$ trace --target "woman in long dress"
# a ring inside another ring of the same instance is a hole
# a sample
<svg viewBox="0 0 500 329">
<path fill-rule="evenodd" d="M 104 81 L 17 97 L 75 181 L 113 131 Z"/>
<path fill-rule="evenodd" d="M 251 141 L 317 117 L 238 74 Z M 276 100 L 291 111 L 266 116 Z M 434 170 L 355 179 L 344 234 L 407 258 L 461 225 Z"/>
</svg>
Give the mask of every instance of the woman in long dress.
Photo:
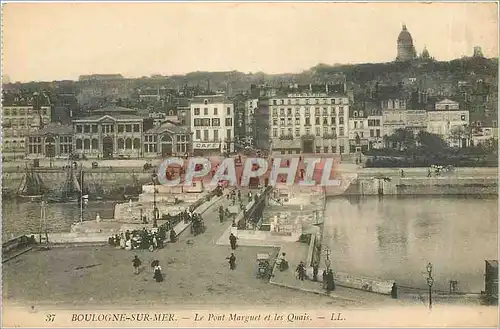
<svg viewBox="0 0 500 329">
<path fill-rule="evenodd" d="M 156 281 L 157 282 L 162 282 L 163 280 L 163 275 L 161 271 L 161 268 L 159 264 L 157 264 L 154 268 L 154 277 L 153 277 Z"/>
</svg>

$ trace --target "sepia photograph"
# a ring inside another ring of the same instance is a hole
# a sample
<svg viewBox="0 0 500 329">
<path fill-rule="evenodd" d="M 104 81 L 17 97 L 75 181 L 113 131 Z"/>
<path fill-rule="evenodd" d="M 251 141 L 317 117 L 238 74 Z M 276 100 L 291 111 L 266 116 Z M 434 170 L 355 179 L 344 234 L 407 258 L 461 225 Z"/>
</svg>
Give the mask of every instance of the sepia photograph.
<svg viewBox="0 0 500 329">
<path fill-rule="evenodd" d="M 7 327 L 411 327 L 498 327 L 498 54 L 499 48 L 498 1 L 492 2 L 97 2 L 7 2 L 2 2 L 1 117 L 2 326 Z"/>
</svg>

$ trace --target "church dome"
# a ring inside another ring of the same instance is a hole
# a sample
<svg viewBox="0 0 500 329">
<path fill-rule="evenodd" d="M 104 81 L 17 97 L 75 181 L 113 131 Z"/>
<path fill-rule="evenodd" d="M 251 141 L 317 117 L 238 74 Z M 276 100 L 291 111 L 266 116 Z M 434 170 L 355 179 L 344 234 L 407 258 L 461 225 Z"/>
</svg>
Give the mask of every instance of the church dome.
<svg viewBox="0 0 500 329">
<path fill-rule="evenodd" d="M 411 45 L 413 44 L 413 40 L 411 35 L 408 31 L 405 24 L 404 26 L 403 24 L 402 30 L 399 35 L 398 38 L 397 42 L 400 43 Z"/>
</svg>

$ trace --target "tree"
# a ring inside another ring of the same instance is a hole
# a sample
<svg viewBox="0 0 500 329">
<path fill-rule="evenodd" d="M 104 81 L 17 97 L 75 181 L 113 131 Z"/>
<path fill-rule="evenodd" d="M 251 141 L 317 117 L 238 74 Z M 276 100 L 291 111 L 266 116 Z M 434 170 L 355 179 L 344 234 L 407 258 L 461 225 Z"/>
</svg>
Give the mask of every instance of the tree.
<svg viewBox="0 0 500 329">
<path fill-rule="evenodd" d="M 433 152 L 439 152 L 444 150 L 447 148 L 447 144 L 441 137 L 441 136 L 424 131 L 420 131 L 417 136 L 417 139 L 421 145 L 424 149 Z"/>
<path fill-rule="evenodd" d="M 395 130 L 394 134 L 393 134 L 391 139 L 395 142 L 397 147 L 400 151 L 412 148 L 415 146 L 415 138 L 412 131 L 408 129 L 400 129 L 402 128 Z"/>
<path fill-rule="evenodd" d="M 465 139 L 469 139 L 470 135 L 469 128 L 468 130 L 466 126 L 456 126 L 451 129 L 450 134 L 450 140 L 451 140 L 457 144 L 458 144 L 458 147 L 462 147 L 462 140 Z"/>
</svg>

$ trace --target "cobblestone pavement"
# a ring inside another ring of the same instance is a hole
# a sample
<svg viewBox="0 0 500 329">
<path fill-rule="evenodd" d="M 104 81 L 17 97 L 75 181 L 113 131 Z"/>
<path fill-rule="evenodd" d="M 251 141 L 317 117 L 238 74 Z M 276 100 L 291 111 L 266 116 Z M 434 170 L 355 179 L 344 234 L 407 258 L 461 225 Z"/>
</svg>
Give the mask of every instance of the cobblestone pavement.
<svg viewBox="0 0 500 329">
<path fill-rule="evenodd" d="M 40 304 L 45 303 L 73 304 L 77 305 L 128 304 L 156 305 L 161 304 L 178 305 L 219 305 L 238 306 L 242 305 L 305 306 L 310 305 L 327 307 L 328 305 L 345 306 L 352 305 L 352 302 L 336 300 L 328 297 L 277 287 L 255 277 L 256 254 L 266 252 L 277 255 L 277 249 L 262 247 L 241 247 L 236 250 L 237 266 L 236 271 L 230 271 L 226 258 L 230 253 L 229 246 L 217 246 L 215 242 L 231 223 L 219 223 L 217 209 L 214 208 L 205 215 L 206 232 L 198 237 L 191 236 L 188 230 L 175 244 L 168 244 L 165 249 L 153 252 L 141 251 L 132 252 L 106 247 L 55 248 L 49 251 L 36 251 L 25 254 L 3 265 L 3 297 L 7 302 Z M 159 260 L 165 275 L 165 281 L 159 284 L 153 280 L 153 274 L 149 265 L 154 258 Z M 133 274 L 132 260 L 134 255 L 138 255 L 143 264 L 141 273 L 137 276 Z"/>
</svg>

